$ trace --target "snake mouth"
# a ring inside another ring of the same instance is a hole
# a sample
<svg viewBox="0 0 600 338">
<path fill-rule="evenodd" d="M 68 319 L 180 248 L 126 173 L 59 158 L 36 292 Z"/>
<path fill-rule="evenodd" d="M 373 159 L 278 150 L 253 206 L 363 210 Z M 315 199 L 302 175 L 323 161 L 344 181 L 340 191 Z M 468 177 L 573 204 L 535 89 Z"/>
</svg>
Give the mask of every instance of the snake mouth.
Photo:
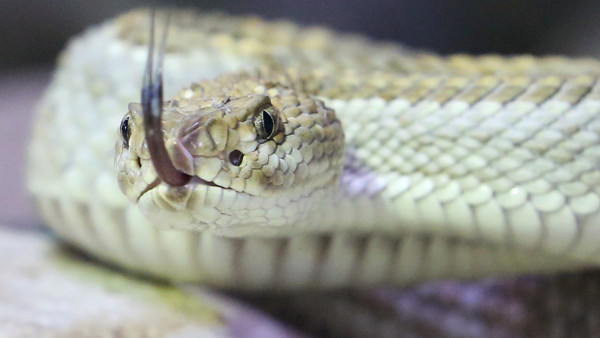
<svg viewBox="0 0 600 338">
<path fill-rule="evenodd" d="M 194 175 L 189 183 L 189 184 L 194 185 L 201 185 L 219 188 L 224 189 L 231 190 L 231 188 L 224 187 L 217 184 L 211 181 L 208 181 Z M 163 182 L 158 176 L 153 182 L 147 185 L 145 189 L 140 192 L 137 198 L 137 202 L 148 192 L 159 186 Z"/>
<path fill-rule="evenodd" d="M 203 185 L 221 188 L 222 189 L 230 189 L 219 185 L 218 185 L 211 181 L 207 181 L 199 177 L 195 176 L 193 176 L 190 182 L 191 184 L 198 185 Z"/>
<path fill-rule="evenodd" d="M 136 202 L 140 202 L 139 201 L 145 194 L 153 189 L 159 185 L 160 185 L 161 181 L 159 178 L 156 178 L 153 182 L 148 185 L 147 185 L 145 189 L 141 191 L 137 198 Z"/>
</svg>

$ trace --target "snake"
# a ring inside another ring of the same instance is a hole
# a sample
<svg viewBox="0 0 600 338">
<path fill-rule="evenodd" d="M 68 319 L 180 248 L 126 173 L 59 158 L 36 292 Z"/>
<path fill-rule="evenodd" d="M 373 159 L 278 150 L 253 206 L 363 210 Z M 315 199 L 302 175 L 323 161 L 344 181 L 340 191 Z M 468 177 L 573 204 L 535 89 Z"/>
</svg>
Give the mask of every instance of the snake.
<svg viewBox="0 0 600 338">
<path fill-rule="evenodd" d="M 135 10 L 93 27 L 71 40 L 61 55 L 50 84 L 38 106 L 29 149 L 27 184 L 43 220 L 59 238 L 104 262 L 141 274 L 174 281 L 198 282 L 221 288 L 250 290 L 349 289 L 408 285 L 430 280 L 463 279 L 531 273 L 547 274 L 592 268 L 600 263 L 600 171 L 598 166 L 600 155 L 600 61 L 558 56 L 441 55 L 319 27 L 305 27 L 286 21 L 268 21 L 252 16 L 238 16 L 172 9 L 170 24 L 160 10 L 156 26 L 167 27 L 157 44 L 154 40 L 154 22 L 147 10 Z"/>
</svg>

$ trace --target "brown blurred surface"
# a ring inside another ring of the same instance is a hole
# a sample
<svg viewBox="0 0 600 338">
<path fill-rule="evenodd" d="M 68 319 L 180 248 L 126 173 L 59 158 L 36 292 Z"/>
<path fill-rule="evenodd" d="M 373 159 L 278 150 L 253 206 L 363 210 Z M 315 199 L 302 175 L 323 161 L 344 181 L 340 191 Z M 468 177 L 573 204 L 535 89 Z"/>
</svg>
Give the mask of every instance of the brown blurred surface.
<svg viewBox="0 0 600 338">
<path fill-rule="evenodd" d="M 0 286 L 0 337 L 236 337 L 301 337 L 284 325 L 238 301 L 198 286 L 183 288 L 136 278 L 107 268 L 89 261 L 59 246 L 47 236 L 34 232 L 7 229 L 0 224 Z"/>
</svg>

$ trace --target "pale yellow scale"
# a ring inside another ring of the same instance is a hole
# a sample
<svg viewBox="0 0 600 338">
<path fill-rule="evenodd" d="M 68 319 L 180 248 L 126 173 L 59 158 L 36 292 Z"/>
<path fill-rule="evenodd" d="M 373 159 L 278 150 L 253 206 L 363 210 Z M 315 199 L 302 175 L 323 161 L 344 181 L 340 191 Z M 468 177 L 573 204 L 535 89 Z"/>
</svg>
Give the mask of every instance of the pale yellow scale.
<svg viewBox="0 0 600 338">
<path fill-rule="evenodd" d="M 267 97 L 276 105 L 291 106 L 285 95 L 297 92 L 298 108 L 286 108 L 283 133 L 269 142 L 257 143 L 255 126 L 238 117 L 211 122 L 189 137 L 194 158 L 185 163 L 199 177 L 215 185 L 198 184 L 183 202 L 174 203 L 173 190 L 161 183 L 133 205 L 118 187 L 113 159 L 118 127 L 131 102 L 139 102 L 141 78 L 147 52 L 148 12 L 136 11 L 93 28 L 71 42 L 59 60 L 58 68 L 39 108 L 29 155 L 29 188 L 38 203 L 43 218 L 60 237 L 103 260 L 133 270 L 170 279 L 199 281 L 223 287 L 252 288 L 357 287 L 382 284 L 400 285 L 433 278 L 452 277 L 463 278 L 511 273 L 559 271 L 599 264 L 600 206 L 600 114 L 600 62 L 557 57 L 437 56 L 321 29 L 303 28 L 284 22 L 175 12 L 165 57 L 166 97 L 177 99 L 179 106 L 165 109 L 168 128 L 178 123 L 168 117 L 218 106 L 222 101 L 201 100 L 202 90 L 248 100 L 246 108 Z M 262 167 L 225 171 L 222 160 L 208 155 L 235 147 Z M 130 198 L 157 180 L 141 136 L 131 144 L 138 144 L 142 169 Z M 322 127 L 306 114 L 316 111 L 323 121 L 341 120 L 345 145 L 335 143 L 337 130 Z M 239 84 L 266 76 L 287 85 L 282 89 L 269 83 Z M 267 181 L 291 189 L 290 195 L 258 183 Z M 328 165 L 345 163 L 344 172 L 330 173 Z M 243 77 L 217 76 L 243 70 L 250 71 Z M 237 91 L 224 92 L 229 80 Z M 211 149 L 199 145 L 218 140 Z M 308 185 L 319 187 L 309 191 L 301 190 Z M 343 161 L 330 160 L 343 153 Z"/>
</svg>

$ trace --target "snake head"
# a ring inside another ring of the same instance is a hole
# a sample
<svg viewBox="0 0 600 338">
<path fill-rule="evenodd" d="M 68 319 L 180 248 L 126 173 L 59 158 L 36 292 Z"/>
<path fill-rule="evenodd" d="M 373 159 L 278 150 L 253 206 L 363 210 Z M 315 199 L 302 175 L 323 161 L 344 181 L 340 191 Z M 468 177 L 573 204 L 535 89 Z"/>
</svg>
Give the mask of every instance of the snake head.
<svg viewBox="0 0 600 338">
<path fill-rule="evenodd" d="M 166 29 L 158 53 L 158 64 L 154 65 L 154 14 L 151 21 L 150 44 L 140 104 L 131 104 L 119 127 L 121 138 L 117 143 L 116 163 L 119 186 L 129 199 L 138 204 L 145 215 L 154 224 L 165 227 L 202 230 L 208 228 L 222 230 L 237 228 L 229 234 L 240 234 L 239 228 L 246 226 L 251 232 L 266 226 L 292 225 L 309 218 L 334 191 L 342 169 L 344 140 L 341 124 L 332 110 L 324 106 L 323 102 L 297 89 L 288 77 L 262 75 L 258 72 L 224 76 L 197 84 L 185 89 L 171 101 L 163 103 L 162 62 L 164 58 Z"/>
<path fill-rule="evenodd" d="M 154 223 L 172 228 L 201 229 L 209 228 L 223 230 L 242 227 L 293 225 L 306 218 L 329 198 L 337 186 L 343 166 L 344 137 L 341 125 L 334 112 L 316 98 L 260 74 L 238 74 L 225 76 L 196 84 L 183 90 L 170 101 L 164 103 L 162 113 L 162 135 L 170 163 L 177 170 L 192 178 L 186 184 L 178 186 L 172 185 L 160 179 L 150 153 L 143 123 L 142 105 L 132 103 L 121 124 L 117 150 L 116 165 L 121 190 L 134 202 L 138 203 L 143 213 Z"/>
</svg>

